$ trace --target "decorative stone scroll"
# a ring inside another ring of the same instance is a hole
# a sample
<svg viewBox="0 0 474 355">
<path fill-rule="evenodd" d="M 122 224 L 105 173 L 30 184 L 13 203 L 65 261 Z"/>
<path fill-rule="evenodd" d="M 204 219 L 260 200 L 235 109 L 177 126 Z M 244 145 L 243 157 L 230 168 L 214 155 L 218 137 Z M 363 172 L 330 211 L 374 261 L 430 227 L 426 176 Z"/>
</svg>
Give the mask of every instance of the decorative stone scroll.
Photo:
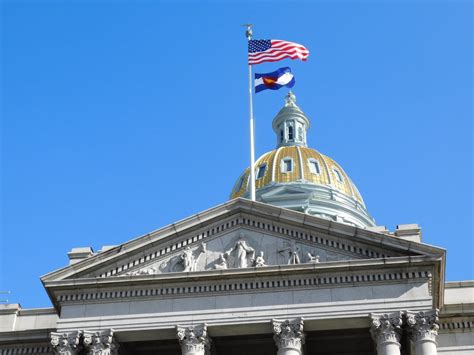
<svg viewBox="0 0 474 355">
<path fill-rule="evenodd" d="M 272 320 L 274 336 L 274 340 L 277 346 L 278 350 L 278 355 L 302 355 L 302 345 L 304 344 L 305 336 L 303 332 L 303 328 L 304 324 L 303 318 L 297 318 L 290 320 L 278 320 L 274 319 Z"/>
<path fill-rule="evenodd" d="M 187 327 L 177 325 L 176 329 L 177 331 L 177 337 L 181 346 L 182 352 L 183 355 L 202 355 L 209 354 L 210 348 L 210 339 L 207 333 L 207 325 L 205 324 L 196 325 Z"/>
<path fill-rule="evenodd" d="M 77 355 L 79 348 L 79 344 L 81 333 L 80 331 L 76 331 L 72 332 L 66 333 L 51 332 L 50 336 L 51 340 L 50 342 L 53 350 L 55 354 L 62 355 Z"/>
<path fill-rule="evenodd" d="M 416 312 L 406 311 L 407 325 L 409 329 L 409 333 L 410 339 L 415 343 L 415 350 L 417 355 L 436 355 L 437 351 L 437 345 L 436 340 L 439 328 L 439 324 L 438 309 L 426 312 Z"/>
<path fill-rule="evenodd" d="M 377 355 L 400 355 L 400 339 L 402 331 L 401 327 L 403 323 L 402 318 L 402 312 L 395 312 L 390 314 L 371 314 L 371 328 L 370 330 L 373 338 L 377 346 Z"/>
<path fill-rule="evenodd" d="M 114 331 L 111 329 L 106 330 L 94 332 L 90 331 L 84 331 L 83 336 L 83 343 L 88 355 L 118 355 L 118 344 L 114 340 L 113 335 Z"/>
</svg>

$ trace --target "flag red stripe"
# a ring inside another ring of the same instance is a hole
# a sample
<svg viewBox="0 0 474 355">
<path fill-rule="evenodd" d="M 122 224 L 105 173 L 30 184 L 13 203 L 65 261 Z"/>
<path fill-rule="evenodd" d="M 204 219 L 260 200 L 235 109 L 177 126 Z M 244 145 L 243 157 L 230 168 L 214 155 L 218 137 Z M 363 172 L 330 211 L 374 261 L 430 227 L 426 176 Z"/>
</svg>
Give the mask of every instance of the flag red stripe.
<svg viewBox="0 0 474 355">
<path fill-rule="evenodd" d="M 266 58 L 263 58 L 251 60 L 249 58 L 249 64 L 259 64 L 263 62 L 274 62 L 287 58 L 296 59 L 300 59 L 304 61 L 306 60 L 308 56 L 306 55 L 302 55 L 298 53 L 290 54 L 286 53 L 282 53 L 282 54 L 278 56 L 274 56 Z"/>
<path fill-rule="evenodd" d="M 296 55 L 300 57 L 307 57 L 309 56 L 309 52 L 302 52 L 298 50 L 290 50 L 292 51 L 281 52 L 271 53 L 267 53 L 263 52 L 258 54 L 259 55 L 250 56 L 249 54 L 249 61 L 258 61 L 273 58 L 277 58 L 283 55 Z"/>
<path fill-rule="evenodd" d="M 309 55 L 309 51 L 303 46 L 297 43 L 280 40 L 271 40 L 272 47 L 264 51 L 252 53 L 248 53 L 248 62 L 250 65 L 255 64 L 259 64 L 265 62 L 273 62 L 281 60 L 286 58 L 306 60 Z"/>
<path fill-rule="evenodd" d="M 310 53 L 309 52 L 307 49 L 303 49 L 294 47 L 288 47 L 286 48 L 281 48 L 283 49 L 275 48 L 271 48 L 261 52 L 249 53 L 249 56 L 253 56 L 266 53 L 283 52 L 293 50 Z"/>
<path fill-rule="evenodd" d="M 270 51 L 270 50 L 263 52 L 253 53 L 249 54 L 249 58 L 253 58 L 253 59 L 257 58 L 264 57 L 276 56 L 282 53 L 300 53 L 304 55 L 309 55 L 309 51 L 302 51 L 298 49 L 292 49 L 290 50 L 282 51 L 274 50 Z"/>
</svg>

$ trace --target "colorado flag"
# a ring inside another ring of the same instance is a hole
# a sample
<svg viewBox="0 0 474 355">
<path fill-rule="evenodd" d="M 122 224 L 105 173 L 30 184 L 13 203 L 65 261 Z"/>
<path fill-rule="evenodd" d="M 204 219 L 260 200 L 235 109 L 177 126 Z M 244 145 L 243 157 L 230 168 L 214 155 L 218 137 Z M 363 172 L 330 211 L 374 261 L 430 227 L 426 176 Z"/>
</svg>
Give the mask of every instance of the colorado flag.
<svg viewBox="0 0 474 355">
<path fill-rule="evenodd" d="M 290 88 L 294 86 L 295 80 L 290 68 L 288 67 L 284 67 L 270 73 L 261 74 L 255 73 L 255 92 L 257 93 L 261 91 L 266 89 L 277 90 L 284 86 Z"/>
</svg>

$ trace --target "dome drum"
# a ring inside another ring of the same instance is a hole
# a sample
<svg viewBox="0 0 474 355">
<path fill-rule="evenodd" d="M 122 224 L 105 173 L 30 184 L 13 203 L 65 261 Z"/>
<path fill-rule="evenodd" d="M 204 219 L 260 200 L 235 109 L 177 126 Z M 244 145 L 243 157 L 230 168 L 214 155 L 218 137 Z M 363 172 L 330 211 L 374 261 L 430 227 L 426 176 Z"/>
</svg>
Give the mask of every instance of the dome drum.
<svg viewBox="0 0 474 355">
<path fill-rule="evenodd" d="M 325 219 L 357 226 L 374 226 L 375 222 L 366 209 L 362 204 L 342 193 L 327 186 L 310 184 L 303 182 L 295 182 L 287 184 L 275 184 L 261 189 L 257 191 L 257 200 L 266 203 L 299 211 Z"/>
</svg>

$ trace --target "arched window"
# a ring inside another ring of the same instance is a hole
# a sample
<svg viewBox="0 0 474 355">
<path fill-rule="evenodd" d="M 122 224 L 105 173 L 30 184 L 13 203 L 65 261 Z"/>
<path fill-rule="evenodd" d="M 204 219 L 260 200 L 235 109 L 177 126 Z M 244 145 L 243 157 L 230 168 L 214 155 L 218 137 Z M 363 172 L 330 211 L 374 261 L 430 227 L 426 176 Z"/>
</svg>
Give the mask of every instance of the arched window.
<svg viewBox="0 0 474 355">
<path fill-rule="evenodd" d="M 255 178 L 259 179 L 263 178 L 265 174 L 267 166 L 267 164 L 264 164 L 260 165 L 257 172 L 257 177 Z"/>
<path fill-rule="evenodd" d="M 338 182 L 343 183 L 344 181 L 342 175 L 338 169 L 334 168 L 333 167 L 333 172 L 334 172 L 338 181 Z"/>
<path fill-rule="evenodd" d="M 320 174 L 320 169 L 319 162 L 317 160 L 313 159 L 309 159 L 308 161 L 310 172 L 313 174 Z"/>
<path fill-rule="evenodd" d="M 245 180 L 245 174 L 243 174 L 238 180 L 234 187 L 234 192 L 239 192 L 241 189 Z"/>
<path fill-rule="evenodd" d="M 285 173 L 290 172 L 293 170 L 293 160 L 290 158 L 283 158 L 281 162 L 281 171 Z"/>
<path fill-rule="evenodd" d="M 292 140 L 294 139 L 293 136 L 294 135 L 293 131 L 293 127 L 291 126 L 289 126 L 288 129 L 288 140 Z"/>
</svg>

